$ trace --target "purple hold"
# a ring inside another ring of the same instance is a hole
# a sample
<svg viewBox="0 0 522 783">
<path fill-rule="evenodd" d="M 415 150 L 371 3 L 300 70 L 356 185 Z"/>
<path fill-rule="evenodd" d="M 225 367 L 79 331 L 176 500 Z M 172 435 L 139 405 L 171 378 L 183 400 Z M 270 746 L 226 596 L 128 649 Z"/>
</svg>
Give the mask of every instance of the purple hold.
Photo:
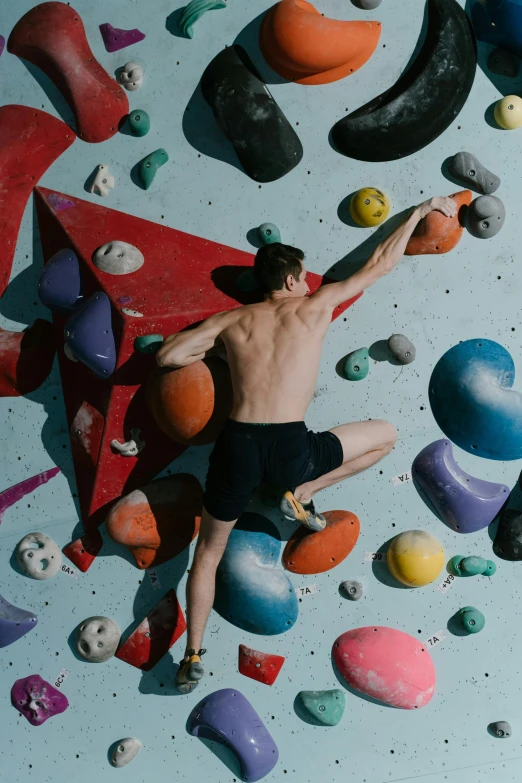
<svg viewBox="0 0 522 783">
<path fill-rule="evenodd" d="M 41 274 L 38 289 L 39 297 L 43 304 L 53 311 L 67 311 L 72 310 L 83 296 L 79 262 L 76 255 L 71 249 L 65 248 L 54 254 L 44 267 Z"/>
<path fill-rule="evenodd" d="M 57 193 L 50 193 L 47 197 L 48 202 L 55 212 L 61 211 L 75 207 L 75 203 L 67 197 Z"/>
<path fill-rule="evenodd" d="M 508 498 L 510 491 L 506 485 L 490 482 L 473 477 L 461 469 L 455 462 L 452 451 L 452 443 L 448 440 L 438 440 L 424 448 L 416 457 L 412 466 L 412 475 L 416 488 L 435 513 L 448 527 L 461 534 L 473 533 L 486 527 L 492 522 Z"/>
<path fill-rule="evenodd" d="M 104 292 L 99 292 L 94 294 L 80 305 L 66 323 L 64 332 L 67 346 L 75 356 L 100 377 L 106 378 L 113 374 L 116 364 L 116 349 L 111 320 L 111 309 L 110 300 Z"/>
<path fill-rule="evenodd" d="M 4 36 L 0 35 L 0 57 L 2 53 L 3 53 L 5 45 L 5 40 Z"/>
<path fill-rule="evenodd" d="M 111 53 L 120 50 L 143 40 L 147 36 L 137 29 L 126 30 L 114 27 L 108 23 L 104 23 L 99 26 L 106 50 Z"/>
<path fill-rule="evenodd" d="M 212 693 L 203 699 L 193 710 L 188 719 L 187 728 L 192 735 L 220 742 L 227 745 L 236 755 L 240 764 L 243 780 L 249 783 L 262 779 L 273 769 L 278 760 L 278 750 L 272 737 L 248 700 L 237 690 L 226 688 Z"/>
<path fill-rule="evenodd" d="M 36 615 L 30 611 L 19 608 L 13 605 L 0 595 L 0 648 L 6 647 L 13 643 L 32 630 L 38 624 L 38 619 Z"/>
<path fill-rule="evenodd" d="M 25 678 L 17 680 L 11 688 L 11 704 L 34 726 L 40 726 L 48 719 L 65 711 L 69 705 L 66 696 L 49 683 L 44 680 L 38 675 L 31 675 Z"/>
</svg>

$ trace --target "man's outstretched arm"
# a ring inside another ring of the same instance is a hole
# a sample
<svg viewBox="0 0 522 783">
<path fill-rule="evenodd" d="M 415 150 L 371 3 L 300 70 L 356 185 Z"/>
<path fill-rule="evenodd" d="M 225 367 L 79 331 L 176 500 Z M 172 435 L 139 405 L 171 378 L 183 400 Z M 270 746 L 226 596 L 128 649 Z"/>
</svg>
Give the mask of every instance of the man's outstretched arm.
<svg viewBox="0 0 522 783">
<path fill-rule="evenodd" d="M 408 242 L 419 222 L 431 212 L 437 210 L 447 217 L 456 216 L 457 206 L 454 200 L 449 197 L 434 197 L 415 208 L 408 218 L 389 235 L 383 242 L 378 245 L 364 266 L 347 280 L 322 286 L 309 298 L 332 308 L 352 298 L 370 286 L 380 278 L 392 271 L 404 254 Z"/>
<path fill-rule="evenodd" d="M 159 366 L 177 368 L 187 366 L 207 357 L 210 351 L 217 354 L 219 349 L 224 349 L 221 343 L 220 334 L 224 326 L 224 314 L 217 314 L 208 318 L 193 329 L 168 336 L 165 340 L 156 354 L 156 359 Z"/>
</svg>

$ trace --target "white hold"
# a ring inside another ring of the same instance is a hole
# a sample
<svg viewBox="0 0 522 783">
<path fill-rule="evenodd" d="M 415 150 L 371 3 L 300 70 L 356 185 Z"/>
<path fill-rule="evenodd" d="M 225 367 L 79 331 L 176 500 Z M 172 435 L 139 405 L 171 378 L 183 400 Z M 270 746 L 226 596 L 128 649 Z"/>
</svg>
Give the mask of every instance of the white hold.
<svg viewBox="0 0 522 783">
<path fill-rule="evenodd" d="M 92 259 L 95 266 L 102 271 L 116 275 L 122 275 L 131 273 L 136 271 L 144 265 L 144 257 L 140 250 L 131 244 L 118 240 L 114 240 L 103 245 L 94 252 Z"/>
<path fill-rule="evenodd" d="M 78 359 L 66 342 L 64 345 L 64 353 L 66 357 L 70 360 L 74 362 L 78 362 L 79 360 Z"/>
<path fill-rule="evenodd" d="M 108 166 L 105 164 L 99 164 L 96 171 L 94 179 L 90 188 L 90 192 L 98 195 L 104 197 L 108 196 L 110 190 L 114 188 L 115 182 L 114 177 L 109 172 Z"/>
<path fill-rule="evenodd" d="M 140 88 L 142 84 L 144 73 L 143 69 L 139 64 L 132 62 L 127 62 L 119 71 L 117 77 L 118 82 L 128 91 L 134 91 Z"/>
<path fill-rule="evenodd" d="M 118 647 L 121 636 L 119 628 L 113 620 L 107 617 L 99 616 L 93 616 L 83 621 L 78 627 L 76 635 L 76 642 L 78 653 L 85 659 L 90 662 L 105 662 L 114 655 Z"/>
<path fill-rule="evenodd" d="M 132 761 L 138 754 L 142 747 L 142 743 L 136 738 L 125 738 L 120 740 L 112 746 L 110 754 L 110 762 L 115 767 L 123 767 Z"/>
<path fill-rule="evenodd" d="M 131 429 L 131 438 L 129 441 L 122 443 L 115 439 L 111 441 L 111 447 L 125 457 L 137 456 L 143 449 L 146 443 L 139 438 L 141 431 L 140 429 Z"/>
<path fill-rule="evenodd" d="M 62 561 L 61 551 L 57 545 L 51 538 L 40 532 L 34 532 L 25 536 L 19 543 L 16 548 L 16 556 L 18 564 L 22 571 L 27 575 L 38 580 L 46 580 L 55 576 L 59 569 Z"/>
<path fill-rule="evenodd" d="M 122 310 L 123 313 L 131 317 L 143 317 L 143 313 L 139 312 L 139 311 L 124 307 Z"/>
</svg>

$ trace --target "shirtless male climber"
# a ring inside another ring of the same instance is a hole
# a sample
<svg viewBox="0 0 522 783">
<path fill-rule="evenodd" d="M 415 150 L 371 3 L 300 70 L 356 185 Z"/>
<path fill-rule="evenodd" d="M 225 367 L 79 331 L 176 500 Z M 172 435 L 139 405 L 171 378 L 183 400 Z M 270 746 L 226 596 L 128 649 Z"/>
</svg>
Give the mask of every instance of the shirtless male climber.
<svg viewBox="0 0 522 783">
<path fill-rule="evenodd" d="M 315 389 L 323 341 L 335 307 L 372 285 L 397 265 L 417 224 L 434 209 L 451 218 L 458 209 L 450 197 L 435 197 L 414 208 L 409 217 L 378 246 L 361 269 L 345 281 L 325 285 L 309 296 L 303 251 L 276 242 L 259 249 L 254 262 L 254 274 L 264 294 L 264 301 L 214 315 L 193 329 L 167 337 L 156 356 L 161 367 L 182 368 L 224 348 L 231 372 L 234 400 L 231 415 L 214 446 L 209 463 L 200 531 L 187 584 L 187 648 L 176 677 L 176 688 L 183 693 L 191 692 L 203 675 L 201 659 L 203 635 L 214 600 L 216 571 L 233 528 L 261 481 L 288 487 L 281 501 L 281 512 L 315 532 L 324 529 L 326 519 L 316 512 L 312 498 L 319 491 L 371 467 L 392 450 L 397 436 L 394 426 L 383 419 L 343 424 L 323 433 L 309 432 L 303 420 Z"/>
</svg>

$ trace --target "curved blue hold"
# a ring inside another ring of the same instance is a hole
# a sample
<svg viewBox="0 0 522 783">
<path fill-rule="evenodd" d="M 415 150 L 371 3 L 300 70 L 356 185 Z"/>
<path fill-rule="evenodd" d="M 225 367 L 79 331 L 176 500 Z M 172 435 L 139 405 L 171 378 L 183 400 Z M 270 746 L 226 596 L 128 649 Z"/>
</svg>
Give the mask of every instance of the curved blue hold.
<svg viewBox="0 0 522 783">
<path fill-rule="evenodd" d="M 116 363 L 116 350 L 111 321 L 111 309 L 110 300 L 104 292 L 98 292 L 83 302 L 65 324 L 65 340 L 74 355 L 96 374 L 102 377 L 109 377 L 114 371 Z"/>
<path fill-rule="evenodd" d="M 471 9 L 471 19 L 477 39 L 483 42 L 506 49 L 522 57 L 522 0 L 476 0 Z"/>
<path fill-rule="evenodd" d="M 443 522 L 456 532 L 461 534 L 472 533 L 488 526 L 494 519 L 509 496 L 510 491 L 508 486 L 478 479 L 466 473 L 455 462 L 450 441 L 446 440 L 438 440 L 424 448 L 413 461 L 412 474 L 416 488 Z"/>
<path fill-rule="evenodd" d="M 42 270 L 39 282 L 38 291 L 40 299 L 45 306 L 54 311 L 68 311 L 74 308 L 82 296 L 82 286 L 79 263 L 76 254 L 70 249 L 64 248 L 52 256 Z"/>
<path fill-rule="evenodd" d="M 265 777 L 274 767 L 278 760 L 278 749 L 272 737 L 248 700 L 237 690 L 226 688 L 210 694 L 195 707 L 188 718 L 187 728 L 192 735 L 214 740 L 226 744 L 236 755 L 240 763 L 243 780 L 251 783 Z"/>
<path fill-rule="evenodd" d="M 494 460 L 514 460 L 522 458 L 522 394 L 512 389 L 515 375 L 514 363 L 508 351 L 498 343 L 485 339 L 475 339 L 460 343 L 445 353 L 434 368 L 429 385 L 429 399 L 433 414 L 439 427 L 451 441 L 469 453 Z"/>
<path fill-rule="evenodd" d="M 19 608 L 13 605 L 0 595 L 0 648 L 6 647 L 13 643 L 33 629 L 38 624 L 38 619 L 36 615 L 30 611 Z"/>
<path fill-rule="evenodd" d="M 275 635 L 289 631 L 296 621 L 298 614 L 298 603 L 294 588 L 284 571 L 276 568 L 281 546 L 281 541 L 276 527 L 267 519 L 259 514 L 247 512 L 243 514 L 230 535 L 224 555 L 217 570 L 216 585 L 215 610 L 234 625 L 250 632 L 265 635 Z"/>
</svg>

